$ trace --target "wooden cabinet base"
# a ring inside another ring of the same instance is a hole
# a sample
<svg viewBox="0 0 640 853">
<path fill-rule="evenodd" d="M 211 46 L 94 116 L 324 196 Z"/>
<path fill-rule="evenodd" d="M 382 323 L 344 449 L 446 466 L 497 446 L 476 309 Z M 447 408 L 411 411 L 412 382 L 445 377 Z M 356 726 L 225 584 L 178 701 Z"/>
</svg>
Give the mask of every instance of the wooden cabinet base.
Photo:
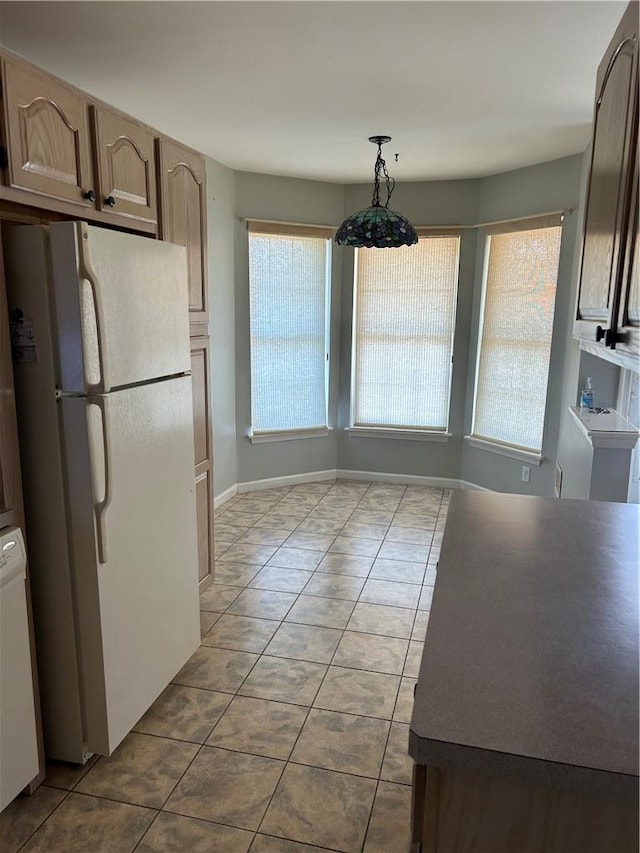
<svg viewBox="0 0 640 853">
<path fill-rule="evenodd" d="M 521 783 L 515 780 L 414 765 L 411 853 L 638 853 L 638 806 L 602 800 L 591 799 L 579 794 Z"/>
</svg>

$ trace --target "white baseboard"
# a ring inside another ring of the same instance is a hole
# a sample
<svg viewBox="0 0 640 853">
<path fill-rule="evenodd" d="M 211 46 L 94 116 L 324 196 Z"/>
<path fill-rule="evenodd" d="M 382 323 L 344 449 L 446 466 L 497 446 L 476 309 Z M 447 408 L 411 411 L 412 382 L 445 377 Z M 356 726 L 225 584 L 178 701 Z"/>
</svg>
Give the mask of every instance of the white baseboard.
<svg viewBox="0 0 640 853">
<path fill-rule="evenodd" d="M 406 485 L 415 485 L 439 488 L 444 488 L 455 489 L 459 488 L 460 482 L 457 478 L 446 478 L 416 475 L 409 475 L 383 472 L 361 471 L 357 471 L 345 469 L 337 469 L 336 474 L 337 478 L 344 479 L 353 479 L 365 481 L 385 482 Z"/>
<path fill-rule="evenodd" d="M 469 490 L 492 491 L 492 490 L 477 484 L 468 481 L 460 480 L 459 483 L 459 488 L 462 489 Z"/>
<path fill-rule="evenodd" d="M 214 497 L 214 509 L 218 509 L 220 507 L 236 495 L 238 491 L 238 487 L 237 484 L 234 484 L 219 495 Z"/>
<path fill-rule="evenodd" d="M 336 479 L 336 472 L 334 468 L 329 470 L 318 471 L 292 475 L 262 479 L 262 480 L 251 481 L 237 484 L 237 492 L 240 493 L 250 492 L 298 484 L 315 482 L 332 480 Z"/>
<path fill-rule="evenodd" d="M 484 490 L 483 487 L 454 478 L 448 478 L 417 475 L 410 475 L 382 472 L 341 469 L 326 470 L 268 478 L 236 484 L 215 498 L 214 507 L 218 508 L 237 494 L 306 483 L 327 481 L 337 479 L 355 480 L 401 484 L 453 489 L 463 488 Z"/>
</svg>

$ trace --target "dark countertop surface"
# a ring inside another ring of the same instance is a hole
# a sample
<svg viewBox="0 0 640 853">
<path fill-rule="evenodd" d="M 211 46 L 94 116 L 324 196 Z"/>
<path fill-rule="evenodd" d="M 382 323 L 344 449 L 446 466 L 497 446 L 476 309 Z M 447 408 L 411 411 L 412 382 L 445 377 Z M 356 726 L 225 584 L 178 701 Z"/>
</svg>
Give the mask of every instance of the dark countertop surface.
<svg viewBox="0 0 640 853">
<path fill-rule="evenodd" d="M 505 775 L 589 794 L 626 800 L 638 797 L 638 697 L 639 693 L 638 630 L 638 546 L 640 514 L 638 505 L 543 498 L 483 492 L 460 491 L 452 494 L 410 729 L 410 754 L 420 763 Z"/>
</svg>

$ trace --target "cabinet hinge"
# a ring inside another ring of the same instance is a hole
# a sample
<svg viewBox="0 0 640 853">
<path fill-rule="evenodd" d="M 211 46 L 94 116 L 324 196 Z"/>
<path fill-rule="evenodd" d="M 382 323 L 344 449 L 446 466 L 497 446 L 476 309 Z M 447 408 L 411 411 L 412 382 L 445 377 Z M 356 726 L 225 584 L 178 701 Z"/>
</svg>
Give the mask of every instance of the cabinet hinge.
<svg viewBox="0 0 640 853">
<path fill-rule="evenodd" d="M 7 151 L 5 147 L 0 145 L 0 170 L 5 170 L 8 166 L 8 160 Z"/>
</svg>

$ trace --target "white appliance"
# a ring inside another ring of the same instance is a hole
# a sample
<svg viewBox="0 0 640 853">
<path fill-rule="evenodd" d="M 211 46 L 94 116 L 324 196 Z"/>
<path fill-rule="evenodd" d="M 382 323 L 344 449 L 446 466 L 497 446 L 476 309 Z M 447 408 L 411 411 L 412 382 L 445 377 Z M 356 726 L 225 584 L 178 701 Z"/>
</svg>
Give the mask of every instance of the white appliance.
<svg viewBox="0 0 640 853">
<path fill-rule="evenodd" d="M 39 772 L 34 696 L 26 598 L 26 560 L 24 544 L 19 528 L 4 528 L 0 534 L 0 813 Z"/>
<path fill-rule="evenodd" d="M 46 754 L 51 758 L 83 764 L 92 753 L 110 755 L 199 645 L 197 547 L 186 253 L 183 247 L 74 222 L 42 226 L 20 226 L 8 230 L 5 253 L 37 652 Z"/>
</svg>

